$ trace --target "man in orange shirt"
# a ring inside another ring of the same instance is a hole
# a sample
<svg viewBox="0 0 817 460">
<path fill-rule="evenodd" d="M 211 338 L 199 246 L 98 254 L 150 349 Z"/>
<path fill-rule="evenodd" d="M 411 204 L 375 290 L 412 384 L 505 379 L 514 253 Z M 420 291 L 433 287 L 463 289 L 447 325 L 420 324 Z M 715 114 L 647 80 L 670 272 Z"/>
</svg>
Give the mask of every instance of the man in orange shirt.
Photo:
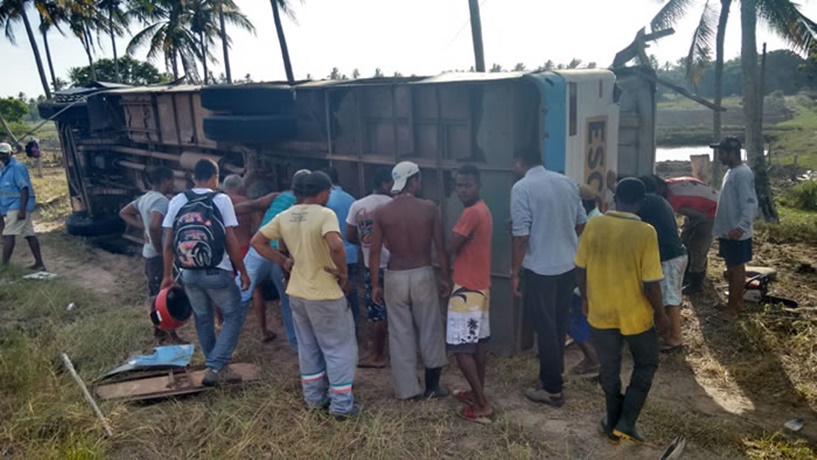
<svg viewBox="0 0 817 460">
<path fill-rule="evenodd" d="M 469 405 L 459 413 L 465 419 L 484 423 L 493 414 L 484 394 L 486 354 L 485 342 L 490 338 L 489 306 L 490 300 L 492 218 L 490 211 L 480 196 L 480 172 L 474 165 L 465 165 L 458 170 L 456 176 L 456 191 L 465 208 L 453 230 L 448 248 L 448 254 L 454 257 L 453 274 L 454 287 L 449 299 L 447 321 L 447 348 L 455 354 L 459 366 L 472 390 L 455 393 L 455 397 Z"/>
</svg>

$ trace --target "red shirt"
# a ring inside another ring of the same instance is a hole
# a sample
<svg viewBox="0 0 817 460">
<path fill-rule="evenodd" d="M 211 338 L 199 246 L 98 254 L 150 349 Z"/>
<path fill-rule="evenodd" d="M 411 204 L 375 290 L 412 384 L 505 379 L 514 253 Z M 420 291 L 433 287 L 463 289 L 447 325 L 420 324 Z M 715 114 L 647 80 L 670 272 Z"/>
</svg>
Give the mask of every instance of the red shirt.
<svg viewBox="0 0 817 460">
<path fill-rule="evenodd" d="M 490 288 L 491 282 L 491 251 L 492 229 L 492 217 L 490 211 L 484 202 L 481 200 L 473 205 L 464 209 L 459 220 L 453 229 L 455 233 L 467 238 L 455 257 L 453 272 L 453 279 L 454 283 L 472 290 L 486 290 Z"/>
<path fill-rule="evenodd" d="M 717 190 L 707 185 L 703 182 L 697 179 L 688 177 L 666 179 L 667 187 L 666 197 L 675 212 L 686 216 L 697 217 L 708 219 L 714 219 L 717 208 L 718 198 L 719 194 Z"/>
</svg>

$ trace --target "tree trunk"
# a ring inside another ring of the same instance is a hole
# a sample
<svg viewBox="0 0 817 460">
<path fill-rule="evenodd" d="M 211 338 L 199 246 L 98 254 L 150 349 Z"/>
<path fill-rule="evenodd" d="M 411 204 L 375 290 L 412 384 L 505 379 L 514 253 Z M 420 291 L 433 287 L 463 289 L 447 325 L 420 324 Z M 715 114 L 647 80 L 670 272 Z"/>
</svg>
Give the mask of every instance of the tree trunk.
<svg viewBox="0 0 817 460">
<path fill-rule="evenodd" d="M 86 25 L 83 39 L 81 39 L 84 48 L 88 59 L 91 73 L 91 77 L 92 81 L 97 81 L 97 76 L 94 63 L 91 46 L 91 42 L 92 38 Z"/>
<path fill-rule="evenodd" d="M 177 52 L 173 51 L 172 54 L 171 60 L 172 70 L 174 76 L 174 80 L 178 80 L 179 76 L 178 71 L 178 65 L 176 53 Z"/>
<path fill-rule="evenodd" d="M 231 70 L 229 56 L 229 47 L 227 39 L 226 28 L 224 16 L 223 11 L 223 3 L 219 2 L 219 11 L 220 31 L 223 50 L 223 55 L 225 71 L 225 75 L 228 83 L 232 84 Z"/>
<path fill-rule="evenodd" d="M 714 76 L 714 104 L 718 106 L 722 105 L 723 95 L 723 78 L 724 56 L 724 49 L 726 30 L 732 0 L 721 0 L 721 8 L 716 38 L 716 56 Z M 719 142 L 723 136 L 722 129 L 722 113 L 717 110 L 713 112 L 713 142 Z M 711 185 L 719 189 L 721 185 L 722 173 L 721 165 L 716 156 L 713 159 L 711 173 Z"/>
<path fill-rule="evenodd" d="M 47 99 L 51 99 L 51 91 L 46 76 L 42 60 L 28 16 L 24 8 L 21 9 L 21 14 L 35 59 L 38 69 L 39 76 Z"/>
<path fill-rule="evenodd" d="M 49 69 L 51 80 L 51 86 L 56 92 L 58 89 L 56 86 L 57 80 L 55 75 L 54 68 L 50 51 L 50 48 L 48 40 L 48 30 L 42 30 L 43 43 Z"/>
<path fill-rule="evenodd" d="M 115 73 L 115 78 L 117 83 L 121 83 L 121 77 L 120 73 L 118 60 L 117 55 L 117 51 L 115 39 L 114 22 L 113 17 L 114 7 L 113 2 L 109 2 L 109 25 L 113 56 L 114 61 Z"/>
<path fill-rule="evenodd" d="M 203 31 L 199 32 L 199 37 L 202 56 L 202 61 L 204 77 L 203 80 L 204 85 L 208 84 L 207 52 L 204 35 Z"/>
<path fill-rule="evenodd" d="M 741 58 L 743 85 L 743 104 L 746 136 L 745 142 L 749 163 L 754 173 L 760 214 L 766 221 L 777 222 L 777 215 L 772 196 L 763 148 L 764 144 L 762 134 L 762 110 L 760 102 L 761 95 L 758 78 L 758 60 L 756 40 L 757 14 L 757 0 L 741 0 L 741 13 L 742 35 Z"/>
<path fill-rule="evenodd" d="M 470 16 L 473 46 L 475 57 L 475 67 L 477 72 L 485 72 L 485 67 L 484 54 L 479 4 L 478 0 L 469 0 Z"/>
<path fill-rule="evenodd" d="M 286 40 L 282 26 L 279 9 L 278 0 L 269 0 L 272 6 L 275 24 L 283 60 L 288 83 L 290 84 L 294 84 L 294 77 L 287 45 Z"/>
</svg>

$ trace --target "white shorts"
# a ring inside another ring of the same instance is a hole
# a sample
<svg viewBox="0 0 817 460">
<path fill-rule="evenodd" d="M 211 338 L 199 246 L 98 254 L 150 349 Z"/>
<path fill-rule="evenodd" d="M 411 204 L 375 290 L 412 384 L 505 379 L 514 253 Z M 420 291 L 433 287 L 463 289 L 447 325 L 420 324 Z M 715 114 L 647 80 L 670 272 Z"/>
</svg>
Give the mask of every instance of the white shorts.
<svg viewBox="0 0 817 460">
<path fill-rule="evenodd" d="M 18 219 L 19 210 L 9 210 L 5 217 L 5 226 L 2 235 L 5 236 L 17 236 L 30 237 L 35 236 L 34 228 L 32 218 L 32 211 L 26 212 L 26 217 L 23 221 Z"/>
<path fill-rule="evenodd" d="M 683 278 L 688 262 L 688 256 L 684 255 L 679 257 L 665 261 L 661 263 L 662 270 L 664 277 L 660 284 L 662 292 L 663 306 L 680 306 L 682 300 Z"/>
</svg>

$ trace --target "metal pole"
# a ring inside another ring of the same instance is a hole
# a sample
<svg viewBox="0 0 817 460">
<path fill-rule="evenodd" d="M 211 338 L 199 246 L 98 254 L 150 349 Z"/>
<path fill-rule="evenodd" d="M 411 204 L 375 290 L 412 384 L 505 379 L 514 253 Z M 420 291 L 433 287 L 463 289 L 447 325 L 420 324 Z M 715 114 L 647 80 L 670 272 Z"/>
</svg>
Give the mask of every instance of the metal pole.
<svg viewBox="0 0 817 460">
<path fill-rule="evenodd" d="M 470 15 L 472 36 L 475 58 L 475 67 L 477 72 L 485 72 L 485 65 L 483 44 L 480 13 L 479 4 L 478 0 L 469 0 Z"/>
</svg>

